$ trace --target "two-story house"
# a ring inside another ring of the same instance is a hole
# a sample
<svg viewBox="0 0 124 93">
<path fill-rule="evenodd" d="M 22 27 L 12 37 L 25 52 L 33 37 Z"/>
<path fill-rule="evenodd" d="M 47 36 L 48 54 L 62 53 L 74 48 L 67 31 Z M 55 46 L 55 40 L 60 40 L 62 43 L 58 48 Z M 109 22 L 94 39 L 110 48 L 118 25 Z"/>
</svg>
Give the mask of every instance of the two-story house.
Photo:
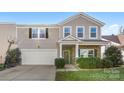
<svg viewBox="0 0 124 93">
<path fill-rule="evenodd" d="M 101 57 L 101 46 L 103 46 L 107 44 L 107 42 L 102 40 L 101 37 L 101 27 L 104 26 L 104 23 L 84 13 L 80 13 L 78 14 L 77 14 L 68 18 L 62 22 L 61 22 L 57 24 L 43 25 L 45 24 L 31 24 L 33 25 L 27 24 L 16 24 L 16 32 L 15 36 L 17 40 L 16 41 L 17 47 L 19 47 L 22 53 L 22 64 L 33 64 L 37 65 L 38 64 L 53 65 L 54 63 L 54 59 L 58 57 L 62 58 L 63 57 L 66 61 L 66 63 L 70 64 L 74 63 L 76 58 L 81 57 L 92 57 L 96 56 L 97 57 Z"/>
</svg>

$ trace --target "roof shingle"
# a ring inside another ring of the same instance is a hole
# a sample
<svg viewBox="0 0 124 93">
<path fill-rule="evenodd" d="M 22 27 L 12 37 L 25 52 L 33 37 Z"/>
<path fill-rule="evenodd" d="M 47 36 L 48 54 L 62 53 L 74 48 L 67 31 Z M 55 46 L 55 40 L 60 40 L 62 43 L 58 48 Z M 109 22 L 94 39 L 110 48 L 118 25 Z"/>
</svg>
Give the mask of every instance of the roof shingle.
<svg viewBox="0 0 124 93">
<path fill-rule="evenodd" d="M 102 36 L 102 38 L 103 38 L 110 41 L 120 44 L 120 41 L 117 35 L 105 35 L 107 36 Z"/>
</svg>

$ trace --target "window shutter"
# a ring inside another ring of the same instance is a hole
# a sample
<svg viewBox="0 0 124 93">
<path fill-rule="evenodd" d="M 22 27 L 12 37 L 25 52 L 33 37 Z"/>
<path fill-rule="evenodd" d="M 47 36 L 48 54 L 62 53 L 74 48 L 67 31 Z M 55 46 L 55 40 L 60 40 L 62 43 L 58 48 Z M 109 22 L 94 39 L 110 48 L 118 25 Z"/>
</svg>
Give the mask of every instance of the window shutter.
<svg viewBox="0 0 124 93">
<path fill-rule="evenodd" d="M 46 28 L 46 38 L 48 38 L 48 28 Z"/>
<path fill-rule="evenodd" d="M 33 38 L 32 37 L 32 28 L 29 28 L 29 39 Z"/>
</svg>

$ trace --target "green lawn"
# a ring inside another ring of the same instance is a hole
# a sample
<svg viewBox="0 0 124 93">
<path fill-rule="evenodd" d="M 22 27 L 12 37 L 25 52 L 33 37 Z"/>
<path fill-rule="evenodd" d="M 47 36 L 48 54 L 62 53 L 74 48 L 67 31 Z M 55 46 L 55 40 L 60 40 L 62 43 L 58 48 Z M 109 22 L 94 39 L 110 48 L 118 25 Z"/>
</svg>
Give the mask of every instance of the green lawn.
<svg viewBox="0 0 124 93">
<path fill-rule="evenodd" d="M 95 70 L 90 70 L 76 71 L 62 72 L 57 72 L 56 75 L 56 80 L 59 81 L 98 81 L 96 80 L 101 81 L 108 81 L 106 80 L 110 81 L 113 80 L 111 81 L 116 80 L 124 80 L 124 68 L 117 68 L 119 69 L 115 68 L 117 69 L 109 69 Z"/>
</svg>

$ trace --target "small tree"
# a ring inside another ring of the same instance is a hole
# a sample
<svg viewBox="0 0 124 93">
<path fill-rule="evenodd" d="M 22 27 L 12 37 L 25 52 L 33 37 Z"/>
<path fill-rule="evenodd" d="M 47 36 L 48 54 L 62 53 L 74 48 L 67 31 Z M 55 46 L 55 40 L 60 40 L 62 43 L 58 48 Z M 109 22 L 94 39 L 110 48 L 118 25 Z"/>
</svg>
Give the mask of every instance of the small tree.
<svg viewBox="0 0 124 93">
<path fill-rule="evenodd" d="M 19 48 L 15 48 L 17 49 L 13 49 L 9 50 L 6 56 L 4 67 L 7 68 L 13 67 L 17 65 L 20 65 L 21 63 L 21 50 L 20 52 Z"/>
<path fill-rule="evenodd" d="M 115 67 L 123 64 L 122 57 L 121 50 L 114 46 L 112 46 L 108 48 L 107 49 L 105 52 L 105 58 L 104 58 L 106 62 L 107 62 L 107 61 L 112 62 L 112 66 Z M 108 60 L 106 60 L 106 59 L 107 59 Z"/>
<path fill-rule="evenodd" d="M 9 43 L 6 53 L 6 58 L 10 50 L 12 45 L 15 43 L 13 39 L 10 37 L 9 36 L 8 43 Z M 6 67 L 7 62 L 6 64 L 6 59 L 4 63 L 4 68 L 6 68 Z M 7 60 L 10 60 L 9 57 Z"/>
</svg>

